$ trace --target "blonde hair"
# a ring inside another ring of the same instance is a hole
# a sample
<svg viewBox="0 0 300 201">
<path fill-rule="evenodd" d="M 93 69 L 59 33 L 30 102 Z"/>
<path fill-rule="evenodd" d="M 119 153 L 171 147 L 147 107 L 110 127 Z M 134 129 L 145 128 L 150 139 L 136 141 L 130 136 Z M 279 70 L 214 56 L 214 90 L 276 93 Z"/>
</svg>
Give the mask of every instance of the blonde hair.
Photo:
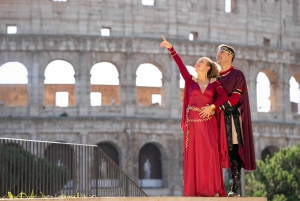
<svg viewBox="0 0 300 201">
<path fill-rule="evenodd" d="M 207 66 L 211 67 L 210 68 L 208 72 L 207 71 L 207 76 L 209 79 L 213 78 L 217 78 L 220 77 L 220 73 L 221 69 L 220 65 L 210 59 L 206 57 L 202 57 L 205 58 L 207 61 Z"/>
</svg>

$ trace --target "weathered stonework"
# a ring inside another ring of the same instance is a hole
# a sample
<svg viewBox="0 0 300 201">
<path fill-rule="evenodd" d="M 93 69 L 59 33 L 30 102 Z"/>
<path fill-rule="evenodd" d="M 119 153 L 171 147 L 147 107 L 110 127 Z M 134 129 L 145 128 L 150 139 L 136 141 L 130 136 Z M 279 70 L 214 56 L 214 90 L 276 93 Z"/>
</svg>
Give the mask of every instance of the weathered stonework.
<svg viewBox="0 0 300 201">
<path fill-rule="evenodd" d="M 113 145 L 118 150 L 120 166 L 134 181 L 138 182 L 139 168 L 139 153 L 144 144 L 151 143 L 157 146 L 161 153 L 163 189 L 148 190 L 149 195 L 182 195 L 182 132 L 180 127 L 181 109 L 181 90 L 179 86 L 179 71 L 166 50 L 159 47 L 162 34 L 172 43 L 182 58 L 186 65 L 194 65 L 201 56 L 215 57 L 218 44 L 225 43 L 232 45 L 236 51 L 236 58 L 233 64 L 244 72 L 248 83 L 251 105 L 256 157 L 260 160 L 262 151 L 269 146 L 281 148 L 294 145 L 300 142 L 300 115 L 292 113 L 289 97 L 289 80 L 292 75 L 300 84 L 300 22 L 293 14 L 293 1 L 260 0 L 252 1 L 240 0 L 236 2 L 234 12 L 229 14 L 224 12 L 224 1 L 215 0 L 207 1 L 174 1 L 156 0 L 155 6 L 143 6 L 140 1 L 123 0 L 95 1 L 91 0 L 59 2 L 32 0 L 1 0 L 0 5 L 0 66 L 11 61 L 18 61 L 26 67 L 28 72 L 28 82 L 26 90 L 23 85 L 17 90 L 28 91 L 26 97 L 20 95 L 21 105 L 12 107 L 5 103 L 0 106 L 0 136 L 25 139 L 55 141 L 63 141 L 71 143 L 96 144 L 103 142 Z M 71 107 L 61 108 L 53 106 L 53 96 L 49 98 L 49 105 L 45 102 L 50 86 L 44 86 L 44 74 L 48 63 L 58 59 L 66 60 L 74 67 L 76 84 L 72 86 L 73 95 Z M 115 65 L 119 73 L 120 85 L 112 89 L 105 86 L 90 86 L 90 71 L 92 66 L 102 61 L 109 62 Z M 140 87 L 136 87 L 136 71 L 139 65 L 144 63 L 151 63 L 158 67 L 162 74 L 162 87 L 144 90 Z M 259 72 L 265 72 L 271 82 L 271 111 L 267 113 L 257 113 L 256 92 L 256 79 Z M 90 107 L 90 91 L 106 90 L 102 107 Z M 155 91 L 162 94 L 162 106 L 149 106 L 149 95 Z M 13 24 L 18 26 L 18 33 L 14 35 L 6 35 L 6 26 Z M 107 37 L 100 36 L 101 27 L 111 27 L 111 36 Z M 0 85 L 0 97 L 7 98 L 8 88 Z M 189 32 L 198 32 L 196 41 L 188 41 Z M 264 38 L 269 39 L 271 44 L 264 46 Z M 114 105 L 110 105 L 112 97 L 117 100 Z M 68 117 L 60 117 L 65 112 Z M 10 94 L 18 93 L 10 90 Z"/>
</svg>

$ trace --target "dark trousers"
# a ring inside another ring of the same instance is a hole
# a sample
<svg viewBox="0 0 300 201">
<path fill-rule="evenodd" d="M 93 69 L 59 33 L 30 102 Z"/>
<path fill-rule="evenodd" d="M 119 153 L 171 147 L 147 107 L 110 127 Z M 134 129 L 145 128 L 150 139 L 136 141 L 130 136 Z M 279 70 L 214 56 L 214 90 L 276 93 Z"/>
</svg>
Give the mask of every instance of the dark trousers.
<svg viewBox="0 0 300 201">
<path fill-rule="evenodd" d="M 229 153 L 230 161 L 234 160 L 238 162 L 239 164 L 241 163 L 241 159 L 238 152 L 239 146 L 238 144 L 234 144 L 232 150 L 230 151 L 229 149 Z"/>
</svg>

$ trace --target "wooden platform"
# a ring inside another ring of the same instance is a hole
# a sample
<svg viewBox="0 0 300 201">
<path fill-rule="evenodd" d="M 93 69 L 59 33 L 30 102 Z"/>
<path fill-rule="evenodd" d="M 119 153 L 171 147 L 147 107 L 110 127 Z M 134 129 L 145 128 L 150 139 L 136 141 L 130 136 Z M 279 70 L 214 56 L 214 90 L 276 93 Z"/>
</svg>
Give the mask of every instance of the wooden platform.
<svg viewBox="0 0 300 201">
<path fill-rule="evenodd" d="M 233 198 L 225 197 L 175 197 L 100 197 L 96 198 L 49 198 L 41 199 L 37 198 L 31 199 L 25 198 L 27 199 L 19 199 L 21 198 L 15 199 L 1 199 L 1 201 L 27 201 L 29 200 L 40 201 L 83 201 L 84 199 L 90 201 L 267 201 L 267 198 L 263 197 L 255 197 L 257 198 L 251 197 L 242 197 L 238 198 L 232 197 Z"/>
</svg>

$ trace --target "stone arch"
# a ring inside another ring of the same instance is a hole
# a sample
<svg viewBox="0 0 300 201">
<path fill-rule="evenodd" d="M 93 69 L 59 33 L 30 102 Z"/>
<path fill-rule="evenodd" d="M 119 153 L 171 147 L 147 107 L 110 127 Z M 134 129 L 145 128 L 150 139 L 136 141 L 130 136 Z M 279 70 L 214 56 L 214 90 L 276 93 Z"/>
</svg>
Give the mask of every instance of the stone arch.
<svg viewBox="0 0 300 201">
<path fill-rule="evenodd" d="M 139 186 L 143 188 L 147 188 L 151 187 L 154 188 L 160 188 L 163 186 L 162 179 L 162 168 L 161 153 L 159 149 L 155 144 L 151 143 L 147 143 L 140 149 L 139 156 Z"/>
<path fill-rule="evenodd" d="M 260 72 L 265 74 L 265 75 L 268 79 L 270 83 L 269 88 L 269 94 L 270 108 L 267 112 L 271 111 L 275 111 L 279 110 L 279 103 L 277 103 L 279 98 L 280 92 L 279 88 L 278 77 L 274 71 L 269 69 L 265 69 L 260 71 Z M 259 99 L 257 96 L 257 100 Z M 257 104 L 257 108 L 259 107 Z"/>
<path fill-rule="evenodd" d="M 276 82 L 278 82 L 278 77 L 274 71 L 272 70 L 268 70 L 270 69 L 266 70 L 262 70 L 262 72 L 266 74 L 266 75 L 269 79 L 271 83 Z"/>
<path fill-rule="evenodd" d="M 111 63 L 117 70 L 119 74 L 119 81 L 120 81 L 119 85 L 122 85 L 122 81 L 125 77 L 124 74 L 127 70 L 126 66 L 127 64 L 125 61 L 127 61 L 128 58 L 124 55 L 125 54 L 114 52 L 113 56 L 111 53 L 104 52 L 98 53 L 92 52 L 88 54 L 87 53 L 87 57 L 92 57 L 93 58 L 91 62 L 90 60 L 92 59 L 88 58 L 87 61 L 88 68 L 88 73 L 90 73 L 92 67 L 96 64 L 103 62 Z"/>
<path fill-rule="evenodd" d="M 45 77 L 44 84 L 44 105 L 47 106 L 60 106 L 64 107 L 69 106 L 75 106 L 75 70 L 73 66 L 68 62 L 64 60 L 52 60 L 47 66 L 44 73 Z M 66 99 L 67 104 L 63 103 L 63 104 L 59 103 L 59 100 L 57 96 L 60 93 L 65 93 Z M 54 72 L 56 72 L 61 72 L 58 74 Z M 63 70 L 66 73 L 62 73 Z"/>
<path fill-rule="evenodd" d="M 111 145 L 117 150 L 118 154 L 118 164 L 120 168 L 126 169 L 128 165 L 126 164 L 131 163 L 131 161 L 129 162 L 126 160 L 127 154 L 126 156 L 127 151 L 127 147 L 123 145 L 128 143 L 126 135 L 124 132 L 109 132 L 105 133 L 97 132 L 93 132 L 90 136 L 86 143 L 89 144 L 97 145 L 101 143 L 106 143 Z M 99 128 L 104 126 L 102 125 L 110 124 L 110 127 L 115 127 L 114 123 L 116 124 L 120 124 L 120 122 L 116 122 L 112 123 L 109 121 L 105 121 L 104 123 L 98 124 Z"/>
<path fill-rule="evenodd" d="M 300 114 L 300 89 L 299 87 L 300 83 L 300 75 L 298 78 L 296 74 L 296 76 L 292 76 L 289 81 L 289 91 L 290 95 L 291 109 L 292 113 Z M 296 80 L 298 79 L 299 81 Z"/>
<path fill-rule="evenodd" d="M 79 64 L 79 60 L 80 58 L 78 53 L 66 51 L 56 52 L 50 52 L 46 51 L 48 52 L 42 52 L 40 56 L 40 57 L 44 57 L 40 60 L 40 67 L 41 71 L 40 72 L 40 76 L 45 76 L 45 72 L 49 64 L 54 61 L 64 61 L 71 65 L 73 68 L 75 72 L 75 74 L 74 76 L 76 80 L 76 77 L 79 73 L 80 68 Z"/>
<path fill-rule="evenodd" d="M 262 70 L 263 74 L 264 72 L 268 78 L 270 82 L 270 98 L 269 96 L 270 104 L 270 111 L 278 111 L 280 106 L 278 101 L 280 98 L 280 90 L 279 79 L 275 71 L 271 70 L 267 69 L 269 70 Z"/>
<path fill-rule="evenodd" d="M 64 188 L 68 189 L 69 188 L 73 188 L 76 176 L 76 161 L 74 157 L 74 151 L 71 145 L 67 144 L 59 143 L 50 143 L 52 144 L 48 144 L 46 148 L 45 147 L 44 156 L 46 159 L 52 163 L 57 166 L 64 166 L 67 168 L 68 172 L 67 171 L 68 176 L 62 175 L 60 176 L 63 178 L 67 178 L 67 180 L 64 186 Z"/>
<path fill-rule="evenodd" d="M 118 150 L 114 145 L 113 143 L 106 141 L 105 142 L 101 142 L 97 144 L 99 150 L 103 151 L 102 152 L 94 153 L 94 159 L 95 163 L 97 160 L 98 164 L 96 163 L 93 164 L 98 166 L 94 167 L 92 171 L 93 178 L 94 178 L 98 177 L 95 175 L 93 170 L 98 168 L 99 172 L 98 179 L 100 179 L 100 185 L 104 185 L 103 184 L 101 180 L 110 179 L 114 179 L 116 178 L 114 172 L 117 169 L 113 168 L 116 166 L 110 161 L 113 161 L 118 167 L 120 163 L 120 155 Z"/>
<path fill-rule="evenodd" d="M 141 157 L 141 152 L 146 145 L 150 145 L 150 151 L 152 146 L 153 147 L 154 147 L 159 151 L 160 155 L 159 154 L 160 159 L 160 163 L 161 167 L 160 166 L 161 175 L 160 182 L 159 179 L 158 180 L 156 180 L 156 187 L 159 188 L 159 186 L 164 188 L 167 187 L 168 183 L 168 171 L 169 165 L 167 159 L 167 154 L 166 149 L 161 143 L 154 141 L 147 141 L 141 146 L 139 151 L 138 154 L 138 166 L 139 172 L 138 170 L 139 176 L 139 184 L 142 188 L 142 182 L 141 180 L 143 175 L 141 171 L 142 169 L 143 171 L 143 167 L 145 160 L 145 156 L 144 159 Z M 156 179 L 157 179 L 157 178 L 153 178 Z"/>
<path fill-rule="evenodd" d="M 269 154 L 270 157 L 273 157 L 277 151 L 278 152 L 280 150 L 277 146 L 271 145 L 269 146 L 268 146 L 264 149 L 262 150 L 261 154 L 261 158 L 264 162 L 266 158 Z"/>
<path fill-rule="evenodd" d="M 260 112 L 269 112 L 271 107 L 270 96 L 270 82 L 267 76 L 264 72 L 259 72 L 256 79 L 257 83 L 256 85 L 257 101 L 257 111 Z"/>
<path fill-rule="evenodd" d="M 22 63 L 18 62 L 7 62 L 0 66 L 0 105 L 13 107 L 16 106 L 27 106 L 28 102 L 28 71 L 27 69 Z"/>
<path fill-rule="evenodd" d="M 292 76 L 295 78 L 296 82 L 298 82 L 300 85 L 300 73 L 296 73 Z"/>
<path fill-rule="evenodd" d="M 120 162 L 120 155 L 118 150 L 114 144 L 110 142 L 106 141 L 104 142 L 99 142 L 97 145 L 107 156 L 119 166 Z"/>
<path fill-rule="evenodd" d="M 181 90 L 180 96 L 180 100 L 183 101 L 183 91 L 185 82 L 181 74 L 179 73 L 180 78 L 179 82 L 180 92 Z M 186 65 L 187 68 L 190 74 L 196 77 L 197 77 L 197 74 L 194 67 L 190 65 Z"/>
<path fill-rule="evenodd" d="M 119 86 L 119 73 L 118 69 L 113 63 L 109 62 L 99 62 L 91 67 L 90 73 L 91 75 L 90 84 L 91 82 L 91 105 L 93 106 L 110 105 L 120 105 Z M 98 100 L 97 99 L 101 98 L 101 100 L 96 101 Z M 106 70 L 109 69 L 109 72 Z"/>
<path fill-rule="evenodd" d="M 163 83 L 162 78 L 163 80 L 163 74 L 160 69 L 160 68 L 155 65 L 151 63 L 141 63 L 136 70 L 136 76 L 137 98 L 137 104 L 144 106 L 159 105 L 163 105 L 163 97 L 162 93 Z M 150 76 L 148 75 L 152 76 L 154 77 L 148 77 Z"/>
<path fill-rule="evenodd" d="M 186 65 L 186 66 L 188 70 L 191 75 L 196 77 L 197 75 L 197 74 L 194 67 L 189 65 Z M 184 84 L 185 82 L 181 74 L 180 75 L 180 81 L 179 85 L 182 90 L 184 88 Z"/>
</svg>

